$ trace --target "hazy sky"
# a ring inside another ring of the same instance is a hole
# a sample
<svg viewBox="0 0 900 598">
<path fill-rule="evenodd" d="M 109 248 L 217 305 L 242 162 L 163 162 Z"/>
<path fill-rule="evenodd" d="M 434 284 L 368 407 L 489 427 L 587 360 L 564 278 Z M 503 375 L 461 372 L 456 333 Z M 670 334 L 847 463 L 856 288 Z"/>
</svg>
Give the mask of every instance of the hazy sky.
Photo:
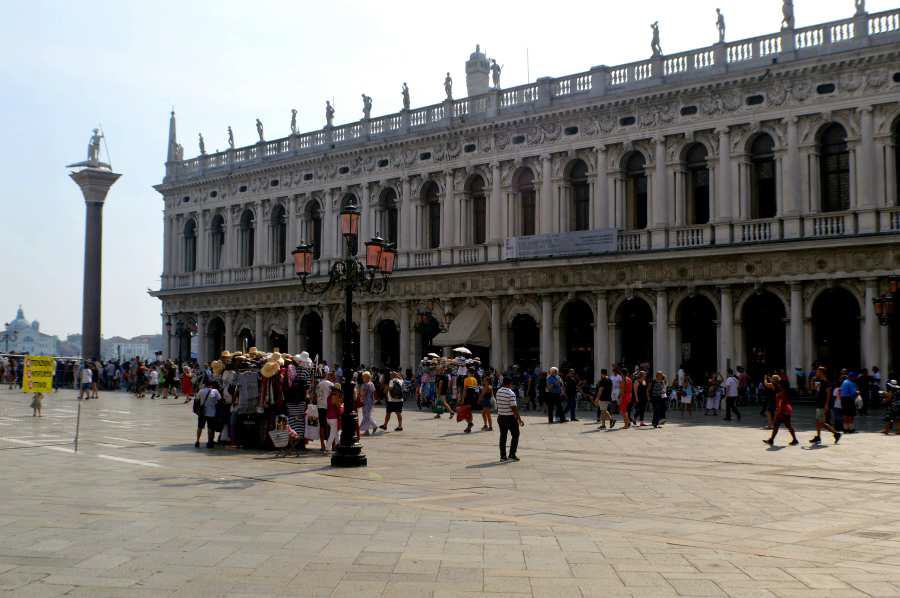
<svg viewBox="0 0 900 598">
<path fill-rule="evenodd" d="M 255 118 L 262 119 L 268 140 L 288 134 L 291 108 L 299 109 L 299 128 L 310 131 L 324 124 L 324 100 L 334 98 L 338 125 L 361 117 L 361 92 L 373 96 L 373 116 L 400 110 L 402 81 L 408 82 L 414 107 L 442 100 L 444 73 L 452 72 L 457 97 L 464 95 L 464 62 L 477 43 L 503 66 L 502 84 L 510 86 L 527 82 L 526 48 L 530 57 L 530 77 L 557 76 L 649 57 L 650 23 L 659 19 L 663 52 L 672 53 L 716 42 L 715 7 L 721 7 L 726 19 L 728 41 L 779 30 L 781 0 L 602 1 L 584 2 L 479 1 L 429 2 L 106 1 L 6 1 L 0 26 L 0 107 L 3 258 L 0 262 L 0 323 L 13 317 L 18 304 L 50 334 L 80 333 L 84 206 L 78 187 L 68 178 L 65 164 L 84 159 L 91 128 L 102 122 L 114 169 L 124 175 L 112 188 L 104 211 L 103 336 L 160 332 L 160 304 L 145 291 L 158 288 L 162 259 L 162 203 L 152 186 L 162 180 L 169 109 L 175 105 L 179 138 L 187 156 L 197 155 L 197 133 L 203 132 L 209 153 L 226 146 L 225 129 L 232 125 L 238 146 L 255 141 Z M 795 0 L 797 26 L 852 16 L 853 0 Z M 869 12 L 888 9 L 896 2 L 869 0 Z"/>
</svg>

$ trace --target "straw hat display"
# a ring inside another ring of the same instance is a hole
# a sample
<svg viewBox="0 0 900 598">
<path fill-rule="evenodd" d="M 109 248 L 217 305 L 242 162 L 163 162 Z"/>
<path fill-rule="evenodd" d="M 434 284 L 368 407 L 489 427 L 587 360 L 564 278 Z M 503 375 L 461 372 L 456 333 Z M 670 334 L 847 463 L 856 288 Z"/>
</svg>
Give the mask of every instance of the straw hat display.
<svg viewBox="0 0 900 598">
<path fill-rule="evenodd" d="M 280 368 L 277 362 L 273 361 L 267 361 L 260 370 L 261 375 L 265 378 L 270 378 L 280 371 Z"/>
<path fill-rule="evenodd" d="M 220 358 L 222 361 L 227 362 L 231 359 L 232 355 L 229 351 L 226 350 L 221 352 Z"/>
</svg>

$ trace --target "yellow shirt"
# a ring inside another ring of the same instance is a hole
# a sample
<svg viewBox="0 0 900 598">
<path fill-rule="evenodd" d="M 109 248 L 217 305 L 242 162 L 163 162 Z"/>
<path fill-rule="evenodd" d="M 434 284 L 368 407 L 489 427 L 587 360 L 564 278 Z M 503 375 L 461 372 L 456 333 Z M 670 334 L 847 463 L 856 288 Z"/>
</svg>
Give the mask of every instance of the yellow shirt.
<svg viewBox="0 0 900 598">
<path fill-rule="evenodd" d="M 477 387 L 478 385 L 477 379 L 473 376 L 467 376 L 464 380 L 464 388 L 469 389 L 467 388 Z"/>
</svg>

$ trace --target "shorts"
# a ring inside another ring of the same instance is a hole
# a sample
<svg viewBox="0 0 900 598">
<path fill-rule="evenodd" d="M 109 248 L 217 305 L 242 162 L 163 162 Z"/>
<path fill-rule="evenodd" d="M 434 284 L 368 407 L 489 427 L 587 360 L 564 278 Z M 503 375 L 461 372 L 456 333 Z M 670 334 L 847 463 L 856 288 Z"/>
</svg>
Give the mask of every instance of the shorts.
<svg viewBox="0 0 900 598">
<path fill-rule="evenodd" d="M 198 422 L 197 428 L 198 430 L 202 430 L 206 427 L 208 419 L 204 414 L 197 414 Z"/>
<path fill-rule="evenodd" d="M 86 391 L 91 390 L 92 383 L 82 383 L 81 385 L 81 389 L 82 391 Z"/>
<path fill-rule="evenodd" d="M 386 402 L 386 411 L 389 415 L 389 413 L 401 413 L 403 409 L 403 401 L 394 401 L 390 400 Z"/>
<path fill-rule="evenodd" d="M 815 412 L 815 422 L 821 424 L 826 422 L 825 414 L 825 410 L 821 408 L 817 408 Z"/>
<path fill-rule="evenodd" d="M 317 408 L 320 428 L 323 428 L 327 426 L 327 409 L 323 408 Z"/>
<path fill-rule="evenodd" d="M 157 385 L 154 384 L 150 384 L 149 387 L 150 391 L 155 393 L 157 389 Z"/>
<path fill-rule="evenodd" d="M 610 402 L 608 401 L 600 401 L 597 403 L 597 407 L 600 412 L 608 412 Z"/>
<path fill-rule="evenodd" d="M 842 413 L 844 417 L 855 417 L 857 413 L 856 405 L 855 401 L 855 397 L 845 397 L 841 396 L 841 407 Z"/>
</svg>

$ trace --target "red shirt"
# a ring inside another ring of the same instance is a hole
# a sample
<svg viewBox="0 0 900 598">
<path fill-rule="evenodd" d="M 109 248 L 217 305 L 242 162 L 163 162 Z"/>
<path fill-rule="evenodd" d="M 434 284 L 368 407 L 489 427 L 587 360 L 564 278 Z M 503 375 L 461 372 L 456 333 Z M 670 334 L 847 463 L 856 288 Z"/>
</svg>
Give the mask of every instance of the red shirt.
<svg viewBox="0 0 900 598">
<path fill-rule="evenodd" d="M 625 404 L 629 403 L 632 398 L 633 392 L 633 382 L 631 376 L 626 376 L 624 382 L 624 388 L 621 400 L 622 403 Z"/>
<path fill-rule="evenodd" d="M 790 399 L 789 393 L 781 389 L 776 395 L 776 413 L 780 413 L 781 415 L 790 416 L 793 414 L 793 408 Z"/>
</svg>

